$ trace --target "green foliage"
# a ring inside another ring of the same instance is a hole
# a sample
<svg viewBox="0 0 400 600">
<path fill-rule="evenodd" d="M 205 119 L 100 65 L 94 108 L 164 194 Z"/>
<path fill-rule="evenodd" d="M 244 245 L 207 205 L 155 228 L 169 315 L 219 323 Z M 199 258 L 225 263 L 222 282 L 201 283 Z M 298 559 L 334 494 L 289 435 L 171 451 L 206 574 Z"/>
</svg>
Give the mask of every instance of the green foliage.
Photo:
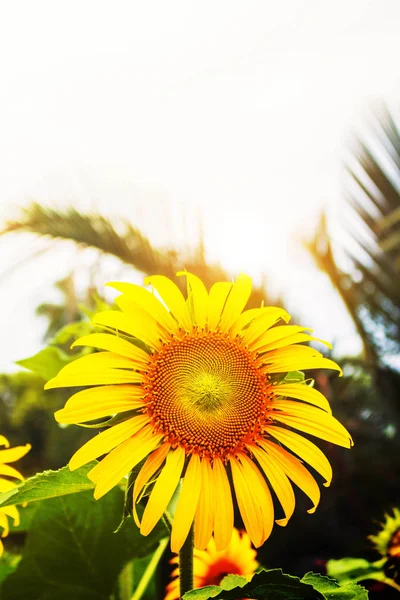
<svg viewBox="0 0 400 600">
<path fill-rule="evenodd" d="M 51 340 L 51 344 L 61 345 L 65 345 L 71 343 L 79 338 L 94 332 L 94 326 L 88 321 L 79 321 L 75 322 L 69 323 L 63 327 L 59 330 L 57 332 Z M 102 308 L 102 310 L 106 310 L 109 306 L 105 305 L 107 308 Z"/>
<path fill-rule="evenodd" d="M 83 492 L 94 488 L 95 486 L 87 477 L 88 472 L 98 461 L 94 461 L 90 463 L 72 472 L 71 472 L 67 466 L 57 471 L 46 471 L 26 480 L 14 488 L 0 494 L 0 507 L 12 504 L 19 504 L 27 502 L 31 502 Z"/>
<path fill-rule="evenodd" d="M 280 374 L 272 376 L 272 378 L 275 382 L 275 380 L 280 383 L 288 384 L 301 383 L 305 382 L 305 374 L 301 371 L 292 371 L 285 374 L 282 378 L 282 375 Z"/>
<path fill-rule="evenodd" d="M 1 600 L 38 600 L 44 598 L 48 600 L 69 600 L 73 597 L 77 600 L 108 600 L 117 583 L 118 576 L 121 570 L 128 561 L 145 556 L 154 550 L 159 540 L 166 533 L 161 524 L 145 539 L 131 521 L 117 533 L 112 533 L 118 523 L 122 508 L 123 494 L 121 490 L 115 488 L 99 501 L 94 500 L 90 491 L 41 501 L 38 505 L 31 523 L 23 556 L 16 569 L 3 583 L 0 592 Z"/>
<path fill-rule="evenodd" d="M 400 591 L 400 585 L 386 574 L 386 567 L 389 563 L 388 556 L 374 562 L 370 562 L 361 558 L 355 558 L 347 557 L 337 560 L 330 560 L 327 564 L 327 570 L 328 574 L 336 579 L 343 585 L 350 585 L 351 583 L 370 580 L 378 581 L 399 591 Z"/>
<path fill-rule="evenodd" d="M 76 358 L 76 356 L 72 356 L 67 354 L 58 348 L 56 347 L 49 346 L 40 351 L 36 354 L 28 358 L 17 361 L 17 364 L 33 372 L 39 376 L 45 381 L 49 380 L 57 375 L 61 368 Z"/>
<path fill-rule="evenodd" d="M 300 580 L 304 583 L 311 585 L 322 594 L 323 598 L 327 600 L 331 599 L 338 600 L 365 600 L 369 597 L 367 591 L 361 586 L 354 582 L 349 582 L 339 583 L 328 577 L 309 572 Z"/>
<path fill-rule="evenodd" d="M 372 575 L 380 571 L 386 561 L 386 558 L 374 562 L 370 562 L 362 558 L 355 558 L 348 557 L 337 560 L 329 560 L 327 563 L 327 574 L 341 582 L 354 581 L 361 581 L 370 579 Z"/>
<path fill-rule="evenodd" d="M 21 556 L 9 553 L 4 551 L 0 559 L 0 588 L 1 586 L 1 582 L 5 580 L 9 575 L 15 571 L 21 558 Z"/>
<path fill-rule="evenodd" d="M 279 568 L 270 570 L 262 570 L 255 574 L 251 580 L 235 575 L 229 575 L 224 578 L 219 586 L 208 586 L 190 591 L 184 595 L 184 600 L 207 600 L 212 597 L 221 600 L 236 600 L 242 598 L 251 598 L 257 600 L 293 600 L 297 599 L 326 600 L 333 598 L 337 600 L 366 600 L 368 597 L 365 589 L 354 583 L 341 586 L 336 582 L 319 574 L 309 573 L 301 580 L 297 577 L 285 574 Z"/>
</svg>

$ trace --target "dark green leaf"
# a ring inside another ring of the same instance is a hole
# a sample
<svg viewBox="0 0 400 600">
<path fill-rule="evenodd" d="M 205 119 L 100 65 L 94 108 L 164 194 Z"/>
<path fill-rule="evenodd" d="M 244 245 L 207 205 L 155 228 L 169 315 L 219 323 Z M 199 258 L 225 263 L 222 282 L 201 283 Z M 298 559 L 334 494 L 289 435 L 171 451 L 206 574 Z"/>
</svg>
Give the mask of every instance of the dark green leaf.
<svg viewBox="0 0 400 600">
<path fill-rule="evenodd" d="M 4 551 L 1 557 L 0 562 L 0 583 L 7 578 L 10 574 L 14 572 L 22 556 L 12 554 Z"/>
<path fill-rule="evenodd" d="M 341 584 L 328 577 L 309 572 L 303 577 L 301 581 L 311 585 L 322 594 L 325 599 L 344 600 L 368 600 L 368 593 L 366 589 L 354 582 L 350 582 Z"/>
<path fill-rule="evenodd" d="M 45 471 L 34 476 L 26 480 L 14 488 L 0 494 L 0 506 L 6 506 L 10 504 L 20 504 L 26 502 L 32 502 L 40 500 L 78 493 L 94 488 L 95 484 L 88 479 L 87 475 L 88 471 L 96 465 L 97 461 L 92 462 L 72 472 L 71 472 L 67 466 L 57 471 Z"/>
<path fill-rule="evenodd" d="M 166 535 L 165 529 L 159 524 L 148 537 L 142 537 L 132 521 L 128 523 L 117 533 L 112 533 L 118 524 L 123 502 L 123 492 L 119 489 L 115 488 L 97 502 L 89 492 L 45 500 L 39 503 L 29 531 L 23 557 L 16 570 L 3 583 L 0 592 L 2 600 L 107 600 L 116 586 L 119 573 L 128 561 L 148 555 L 154 550 L 160 539 Z"/>
<path fill-rule="evenodd" d="M 310 585 L 304 582 L 301 582 L 299 578 L 285 574 L 279 569 L 262 570 L 255 574 L 250 582 L 244 582 L 242 577 L 232 575 L 226 576 L 219 586 L 209 586 L 188 592 L 184 596 L 184 600 L 206 600 L 209 598 L 216 598 L 219 600 L 236 600 L 242 598 L 251 598 L 257 600 L 289 600 L 301 599 L 318 600 L 323 600 L 324 596 Z"/>
</svg>

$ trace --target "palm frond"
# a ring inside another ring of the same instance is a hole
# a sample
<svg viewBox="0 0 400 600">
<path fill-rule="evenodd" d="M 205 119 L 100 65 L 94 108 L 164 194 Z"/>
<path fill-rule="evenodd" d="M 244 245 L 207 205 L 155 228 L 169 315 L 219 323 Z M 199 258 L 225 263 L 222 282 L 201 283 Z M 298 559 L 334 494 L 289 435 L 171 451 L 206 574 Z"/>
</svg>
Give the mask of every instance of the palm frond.
<svg viewBox="0 0 400 600">
<path fill-rule="evenodd" d="M 156 249 L 145 236 L 127 220 L 111 220 L 99 214 L 84 214 L 72 207 L 62 210 L 53 209 L 34 202 L 24 209 L 20 218 L 7 223 L 0 235 L 28 232 L 55 240 L 59 239 L 73 241 L 79 246 L 94 248 L 103 253 L 112 255 L 144 274 L 161 274 L 174 279 L 176 272 L 185 268 L 200 277 L 208 287 L 218 281 L 230 279 L 220 264 L 211 264 L 206 260 L 203 239 L 200 235 L 197 246 L 191 255 L 185 255 L 172 248 L 165 250 Z M 266 298 L 269 294 L 265 279 L 260 286 L 254 286 L 250 306 L 260 306 L 262 301 L 279 306 L 283 306 L 283 299 L 277 296 Z M 184 285 L 183 278 L 177 285 Z"/>
<path fill-rule="evenodd" d="M 146 273 L 151 273 L 161 269 L 164 274 L 173 272 L 172 264 L 174 259 L 170 254 L 161 252 L 154 249 L 147 238 L 127 221 L 122 220 L 116 224 L 99 214 L 84 214 L 71 207 L 63 211 L 50 208 L 35 202 L 24 209 L 20 219 L 8 222 L 0 234 L 15 232 L 30 232 L 55 239 L 72 240 L 81 246 L 95 248 L 101 252 L 116 256 L 123 262 L 131 265 L 140 271 Z"/>
<path fill-rule="evenodd" d="M 367 141 L 358 140 L 357 149 L 346 166 L 346 196 L 351 212 L 351 247 L 341 244 L 340 251 L 351 265 L 347 273 L 340 270 L 334 258 L 324 216 L 314 239 L 307 245 L 319 268 L 328 274 L 332 282 L 342 297 L 363 340 L 366 354 L 376 358 L 381 354 L 394 352 L 400 350 L 400 133 L 395 121 L 386 108 L 382 108 L 374 117 L 372 134 Z M 320 242 L 321 235 L 328 250 L 321 253 Z"/>
</svg>

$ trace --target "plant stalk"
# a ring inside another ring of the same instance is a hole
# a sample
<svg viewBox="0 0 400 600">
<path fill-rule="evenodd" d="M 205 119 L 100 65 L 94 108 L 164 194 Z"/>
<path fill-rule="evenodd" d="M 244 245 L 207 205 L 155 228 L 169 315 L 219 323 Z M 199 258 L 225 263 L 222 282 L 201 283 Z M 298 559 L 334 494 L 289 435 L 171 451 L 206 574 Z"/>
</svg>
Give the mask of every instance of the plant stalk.
<svg viewBox="0 0 400 600">
<path fill-rule="evenodd" d="M 144 593 L 155 571 L 166 548 L 169 542 L 169 538 L 163 538 L 160 542 L 158 547 L 154 553 L 134 593 L 131 598 L 131 600 L 140 600 Z"/>
<path fill-rule="evenodd" d="M 194 528 L 192 524 L 186 540 L 179 553 L 179 568 L 180 590 L 180 598 L 182 599 L 185 593 L 193 589 L 193 560 L 194 538 Z"/>
</svg>

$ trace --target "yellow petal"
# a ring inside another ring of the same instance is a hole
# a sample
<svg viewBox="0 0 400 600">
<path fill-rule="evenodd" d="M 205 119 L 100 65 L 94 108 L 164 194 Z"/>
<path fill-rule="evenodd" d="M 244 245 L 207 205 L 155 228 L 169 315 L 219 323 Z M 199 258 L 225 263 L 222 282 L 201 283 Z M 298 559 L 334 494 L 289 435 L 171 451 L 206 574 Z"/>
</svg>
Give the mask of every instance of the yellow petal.
<svg viewBox="0 0 400 600">
<path fill-rule="evenodd" d="M 290 320 L 290 315 L 282 309 L 278 307 L 268 307 L 266 311 L 252 322 L 249 327 L 244 333 L 243 338 L 243 344 L 249 346 L 250 350 L 254 351 L 258 351 L 260 347 L 264 344 L 264 340 L 270 328 L 282 319 L 286 322 Z"/>
<path fill-rule="evenodd" d="M 175 318 L 186 331 L 192 331 L 192 323 L 188 307 L 182 294 L 178 287 L 171 280 L 164 276 L 150 276 L 145 279 L 145 284 L 151 284 L 157 291 Z"/>
<path fill-rule="evenodd" d="M 150 317 L 141 320 L 143 315 L 133 317 L 129 316 L 123 312 L 115 310 L 107 310 L 96 314 L 93 319 L 93 323 L 97 325 L 106 327 L 110 329 L 126 333 L 145 342 L 149 346 L 155 349 L 159 349 L 162 345 L 160 331 L 156 326 L 155 321 L 151 321 Z"/>
<path fill-rule="evenodd" d="M 193 306 L 194 316 L 194 323 L 200 328 L 204 328 L 207 322 L 208 304 L 208 293 L 206 288 L 202 281 L 196 276 L 190 273 L 183 271 L 177 273 L 178 276 L 187 276 L 187 284 L 188 302 Z"/>
<path fill-rule="evenodd" d="M 69 462 L 70 470 L 74 470 L 96 458 L 109 452 L 118 445 L 137 432 L 148 423 L 148 419 L 147 415 L 140 415 L 127 420 L 104 431 L 92 438 L 75 453 Z"/>
<path fill-rule="evenodd" d="M 14 506 L 9 506 L 5 507 L 1 507 L 0 512 L 2 512 L 6 515 L 13 519 L 13 523 L 14 527 L 18 526 L 20 523 L 20 519 L 18 509 Z"/>
<path fill-rule="evenodd" d="M 240 314 L 240 315 L 230 329 L 230 333 L 233 338 L 240 333 L 244 327 L 245 327 L 256 318 L 260 316 L 266 312 L 270 310 L 270 307 L 262 307 L 258 308 L 249 309 Z"/>
<path fill-rule="evenodd" d="M 282 385 L 277 385 L 272 388 L 274 395 L 293 398 L 312 404 L 326 411 L 330 414 L 332 412 L 328 401 L 322 393 L 315 389 L 305 384 L 280 384 Z"/>
<path fill-rule="evenodd" d="M 0 462 L 0 475 L 4 475 L 8 477 L 12 477 L 21 480 L 25 479 L 24 478 L 17 470 L 12 467 L 8 465 L 2 464 Z"/>
<path fill-rule="evenodd" d="M 110 351 L 132 360 L 135 364 L 133 368 L 143 369 L 148 367 L 150 359 L 150 355 L 140 348 L 116 335 L 103 333 L 95 333 L 83 337 L 77 340 L 72 344 L 71 348 L 78 346 L 87 346 Z"/>
<path fill-rule="evenodd" d="M 287 371 L 309 369 L 317 369 L 321 368 L 337 370 L 342 374 L 340 367 L 336 363 L 329 359 L 324 358 L 320 352 L 310 347 L 293 345 L 268 352 L 263 356 L 265 365 L 261 370 L 266 373 L 281 373 Z"/>
<path fill-rule="evenodd" d="M 0 511 L 0 527 L 3 528 L 3 533 L 2 531 L 1 537 L 6 537 L 9 533 L 9 528 L 8 519 L 4 512 Z"/>
<path fill-rule="evenodd" d="M 324 485 L 329 486 L 332 478 L 332 469 L 329 462 L 321 450 L 317 446 L 307 439 L 302 436 L 283 428 L 276 426 L 269 426 L 264 429 L 268 434 L 274 437 L 302 459 L 309 464 L 326 479 L 326 483 Z"/>
<path fill-rule="evenodd" d="M 159 300 L 149 291 L 137 285 L 123 282 L 112 282 L 107 284 L 107 285 L 116 289 L 124 294 L 152 316 L 158 323 L 163 326 L 165 330 L 174 333 L 179 329 L 176 322 L 172 316 Z"/>
<path fill-rule="evenodd" d="M 163 463 L 170 449 L 170 445 L 168 443 L 164 443 L 161 447 L 154 451 L 148 458 L 141 469 L 135 481 L 133 491 L 133 516 L 136 524 L 140 529 L 140 521 L 137 514 L 136 504 L 144 486 L 148 484 L 150 480 Z"/>
<path fill-rule="evenodd" d="M 228 296 L 234 284 L 227 282 L 218 282 L 211 287 L 209 295 L 208 312 L 208 325 L 210 332 L 216 329 L 218 325 Z"/>
<path fill-rule="evenodd" d="M 263 534 L 263 526 L 260 520 L 260 515 L 258 503 L 260 500 L 259 498 L 255 499 L 249 482 L 244 475 L 242 466 L 236 458 L 231 457 L 230 460 L 233 481 L 237 502 L 245 528 L 255 546 L 260 547 L 264 541 Z"/>
<path fill-rule="evenodd" d="M 63 387 L 79 387 L 89 385 L 96 385 L 138 383 L 144 383 L 144 376 L 138 372 L 119 369 L 104 369 L 101 371 L 85 372 L 60 376 L 55 377 L 47 382 L 44 387 L 45 390 Z"/>
<path fill-rule="evenodd" d="M 253 496 L 255 505 L 259 516 L 259 526 L 262 531 L 262 544 L 269 537 L 272 531 L 274 522 L 274 509 L 271 494 L 267 485 L 260 471 L 253 461 L 246 454 L 240 454 L 239 459 L 242 469 L 243 476 L 248 483 Z"/>
<path fill-rule="evenodd" d="M 152 346 L 160 340 L 166 341 L 170 339 L 170 334 L 147 312 L 126 295 L 121 295 L 115 299 L 115 302 L 122 311 L 135 325 L 136 332 L 136 337 L 144 341 L 149 345 Z"/>
<path fill-rule="evenodd" d="M 268 454 L 259 448 L 251 445 L 250 449 L 253 453 L 267 477 L 272 487 L 276 494 L 285 514 L 285 519 L 281 519 L 276 521 L 280 526 L 285 526 L 293 514 L 295 506 L 295 498 L 292 486 L 288 478 L 277 462 L 271 458 Z"/>
<path fill-rule="evenodd" d="M 320 498 L 320 490 L 315 480 L 301 462 L 281 447 L 271 442 L 264 440 L 258 442 L 266 452 L 271 455 L 272 458 L 276 460 L 280 467 L 284 470 L 287 475 L 311 500 L 314 506 L 306 512 L 311 514 L 314 513 L 318 505 Z"/>
<path fill-rule="evenodd" d="M 237 319 L 245 307 L 251 294 L 252 284 L 252 280 L 248 275 L 240 274 L 234 283 L 225 304 L 222 314 L 220 325 L 222 331 L 227 332 Z"/>
<path fill-rule="evenodd" d="M 0 492 L 3 492 L 8 491 L 15 488 L 18 485 L 14 482 L 7 480 L 0 477 Z"/>
<path fill-rule="evenodd" d="M 278 340 L 269 344 L 261 349 L 260 348 L 260 352 L 267 352 L 284 347 L 290 345 L 306 342 L 316 341 L 323 344 L 332 350 L 332 345 L 328 342 L 319 338 L 311 336 L 307 334 L 303 333 L 297 333 L 284 338 Z"/>
<path fill-rule="evenodd" d="M 331 416 L 323 409 L 312 406 L 303 402 L 298 402 L 288 399 L 278 399 L 280 398 L 271 400 L 270 408 L 275 411 L 278 410 L 290 416 L 294 416 L 309 417 L 310 419 L 323 420 L 327 417 L 329 418 Z M 276 414 L 275 412 L 272 414 Z"/>
<path fill-rule="evenodd" d="M 262 352 L 265 350 L 272 350 L 272 347 L 275 342 L 280 341 L 293 335 L 302 332 L 307 331 L 311 331 L 309 328 L 297 326 L 287 325 L 277 326 L 267 330 L 264 329 L 264 333 L 262 334 L 262 338 L 258 341 L 257 346 L 257 351 Z M 282 310 L 280 309 L 272 309 L 275 310 Z"/>
<path fill-rule="evenodd" d="M 19 446 L 11 448 L 4 450 L 0 450 L 0 463 L 6 463 L 13 462 L 18 460 L 27 454 L 31 448 L 31 444 L 27 444 L 24 446 Z"/>
<path fill-rule="evenodd" d="M 318 409 L 314 409 L 314 414 L 305 416 L 295 412 L 291 408 L 290 414 L 278 412 L 274 413 L 274 419 L 292 427 L 338 445 L 349 448 L 353 445 L 352 439 L 350 435 L 347 431 L 333 416 L 325 414 L 321 411 L 321 415 L 317 414 Z"/>
<path fill-rule="evenodd" d="M 143 396 L 145 392 L 141 386 L 127 385 L 111 385 L 104 387 L 103 386 L 86 389 L 76 393 L 68 400 L 64 408 L 55 413 L 55 419 L 60 423 L 69 424 L 74 423 L 78 424 L 97 419 L 102 417 L 140 408 L 144 406 Z"/>
<path fill-rule="evenodd" d="M 141 531 L 142 535 L 148 535 L 162 516 L 166 509 L 178 485 L 184 465 L 185 455 L 183 448 L 179 447 L 174 451 L 169 453 L 167 457 L 166 462 L 155 484 L 148 501 L 142 518 Z"/>
<path fill-rule="evenodd" d="M 136 369 L 135 363 L 130 359 L 113 352 L 104 351 L 90 354 L 79 358 L 64 366 L 58 373 L 57 377 L 61 377 L 65 375 L 80 373 L 91 372 L 98 370 L 109 369 L 119 369 L 117 368 L 133 370 Z"/>
<path fill-rule="evenodd" d="M 94 498 L 98 499 L 108 492 L 146 456 L 153 451 L 162 438 L 162 434 L 153 434 L 151 427 L 145 427 L 134 435 L 123 442 L 112 451 L 88 473 L 89 479 L 96 483 Z"/>
<path fill-rule="evenodd" d="M 183 545 L 186 539 L 193 522 L 199 498 L 201 485 L 201 474 L 200 457 L 193 453 L 189 461 L 180 492 L 172 527 L 171 540 L 171 551 L 178 553 Z"/>
<path fill-rule="evenodd" d="M 0 538 L 0 559 L 4 551 L 4 546 L 1 540 Z"/>
<path fill-rule="evenodd" d="M 214 526 L 216 506 L 216 502 L 214 480 L 213 471 L 210 462 L 206 457 L 201 460 L 201 488 L 199 500 L 195 518 L 195 548 L 202 550 L 206 548 L 211 538 Z"/>
<path fill-rule="evenodd" d="M 222 462 L 219 458 L 215 458 L 213 462 L 213 477 L 215 489 L 215 495 L 217 503 L 214 526 L 214 537 L 217 550 L 223 550 L 229 545 L 232 535 L 234 520 L 234 515 L 231 489 L 226 470 Z"/>
<path fill-rule="evenodd" d="M 8 440 L 5 436 L 1 435 L 0 436 L 0 446 L 5 446 L 7 449 L 10 445 Z"/>
</svg>

